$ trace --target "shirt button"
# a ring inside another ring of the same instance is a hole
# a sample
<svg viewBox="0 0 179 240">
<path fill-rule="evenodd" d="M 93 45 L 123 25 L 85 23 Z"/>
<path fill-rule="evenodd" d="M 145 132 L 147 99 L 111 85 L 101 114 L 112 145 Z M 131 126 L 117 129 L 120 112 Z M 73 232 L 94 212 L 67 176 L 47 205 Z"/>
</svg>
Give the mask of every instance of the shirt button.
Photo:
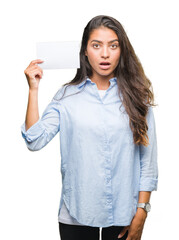
<svg viewBox="0 0 179 240">
<path fill-rule="evenodd" d="M 110 178 L 107 178 L 106 181 L 108 184 L 110 182 Z"/>
</svg>

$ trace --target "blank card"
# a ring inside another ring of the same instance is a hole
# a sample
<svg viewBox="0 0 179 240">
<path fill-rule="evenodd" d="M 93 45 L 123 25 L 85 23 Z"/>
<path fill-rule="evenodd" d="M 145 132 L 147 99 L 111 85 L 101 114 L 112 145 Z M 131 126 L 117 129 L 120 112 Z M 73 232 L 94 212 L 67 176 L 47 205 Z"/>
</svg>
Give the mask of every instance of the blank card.
<svg viewBox="0 0 179 240">
<path fill-rule="evenodd" d="M 44 62 L 39 65 L 42 69 L 61 69 L 80 68 L 80 59 L 79 55 L 80 49 L 80 42 L 76 41 L 61 41 L 59 42 L 40 42 L 36 43 L 36 47 L 37 59 L 40 59 L 44 61 Z"/>
</svg>

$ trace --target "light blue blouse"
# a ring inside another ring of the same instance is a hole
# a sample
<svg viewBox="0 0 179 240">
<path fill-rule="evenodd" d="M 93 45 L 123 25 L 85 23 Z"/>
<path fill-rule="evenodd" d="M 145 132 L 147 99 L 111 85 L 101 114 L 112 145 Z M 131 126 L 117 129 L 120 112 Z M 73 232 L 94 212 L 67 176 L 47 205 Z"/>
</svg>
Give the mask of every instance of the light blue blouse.
<svg viewBox="0 0 179 240">
<path fill-rule="evenodd" d="M 75 218 L 74 218 L 71 216 L 70 216 L 69 212 L 64 203 L 64 201 L 62 205 L 62 206 L 58 215 L 58 222 L 59 222 L 72 225 L 83 225 L 79 223 L 78 223 Z M 99 94 L 101 98 L 103 97 L 106 91 L 107 90 L 100 90 L 98 89 Z"/>
<path fill-rule="evenodd" d="M 152 106 L 150 107 L 147 116 L 148 128 L 149 146 L 136 146 L 133 142 L 133 137 L 132 132 L 129 126 L 129 118 L 123 106 L 118 94 L 117 78 L 110 78 L 110 85 L 104 96 L 100 98 L 96 84 L 87 77 L 84 81 L 77 85 L 68 87 L 62 86 L 53 98 L 43 113 L 41 118 L 30 128 L 26 132 L 25 121 L 21 127 L 22 135 L 29 150 L 36 151 L 44 147 L 59 131 L 60 141 L 62 187 L 59 212 L 64 201 L 70 215 L 76 219 L 80 224 L 97 227 L 120 226 L 125 226 L 130 225 L 132 219 L 136 212 L 139 191 L 152 191 L 157 190 L 158 178 L 157 151 L 157 144 L 155 122 Z M 65 97 L 59 100 L 63 93 L 66 87 Z"/>
</svg>

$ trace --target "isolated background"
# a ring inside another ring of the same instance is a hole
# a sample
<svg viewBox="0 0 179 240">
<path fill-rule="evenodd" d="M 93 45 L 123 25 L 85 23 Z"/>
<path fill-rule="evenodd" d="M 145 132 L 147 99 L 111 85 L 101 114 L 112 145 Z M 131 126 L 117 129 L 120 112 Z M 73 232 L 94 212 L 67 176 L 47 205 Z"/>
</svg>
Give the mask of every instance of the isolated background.
<svg viewBox="0 0 179 240">
<path fill-rule="evenodd" d="M 0 134 L 1 138 L 0 165 L 0 239 L 5 240 L 16 239 L 20 240 L 59 239 L 58 222 L 57 218 L 61 189 L 59 134 L 45 148 L 38 152 L 31 152 L 26 148 L 25 143 L 21 136 L 20 128 L 25 119 L 28 94 L 28 87 L 24 71 L 31 61 L 36 59 L 35 44 L 39 41 L 44 41 L 81 40 L 83 30 L 89 20 L 94 16 L 104 14 L 112 16 L 119 20 L 125 29 L 138 57 L 141 61 L 147 76 L 152 81 L 157 105 L 154 109 L 157 131 L 159 176 L 158 191 L 152 192 L 151 199 L 152 208 L 145 223 L 142 239 L 146 240 L 167 239 L 178 239 L 178 200 L 177 195 L 179 178 L 178 169 L 179 156 L 178 151 L 178 142 L 179 128 L 178 119 L 179 88 L 178 65 L 179 43 L 178 25 L 179 19 L 177 1 L 153 0 L 148 1 L 142 0 L 130 1 L 112 0 L 87 1 L 33 0 L 29 1 L 23 0 L 10 0 L 0 4 L 0 22 L 1 26 L 0 49 Z M 40 84 L 39 99 L 40 116 L 60 86 L 74 77 L 76 70 L 44 70 L 44 75 Z"/>
</svg>

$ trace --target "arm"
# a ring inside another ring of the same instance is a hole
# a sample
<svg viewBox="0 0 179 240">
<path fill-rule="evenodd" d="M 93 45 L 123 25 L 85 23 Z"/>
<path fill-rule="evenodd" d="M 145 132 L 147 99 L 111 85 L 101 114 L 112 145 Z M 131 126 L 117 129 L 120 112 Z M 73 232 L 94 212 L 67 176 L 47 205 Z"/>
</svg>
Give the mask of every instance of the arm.
<svg viewBox="0 0 179 240">
<path fill-rule="evenodd" d="M 152 109 L 153 108 L 149 107 L 148 116 L 147 114 L 148 130 L 149 144 L 147 147 L 142 145 L 141 144 L 139 148 L 140 150 L 140 174 L 139 195 L 138 202 L 141 203 L 149 202 L 150 200 L 151 192 L 155 190 L 157 190 L 158 178 L 157 152 L 157 141 L 156 134 L 155 121 Z M 128 236 L 126 240 L 131 240 L 133 239 L 140 240 L 141 238 L 142 233 L 147 214 L 144 209 L 138 207 L 135 215 L 131 222 L 130 226 L 126 226 L 122 231 L 118 237 L 120 237 L 124 235 L 127 230 L 128 230 Z"/>
<path fill-rule="evenodd" d="M 41 68 L 36 64 L 44 62 L 40 60 L 33 60 L 25 70 L 24 72 L 26 76 L 28 82 L 29 88 L 29 92 L 28 103 L 27 107 L 25 124 L 26 126 L 26 130 L 27 130 L 34 124 L 39 120 L 38 101 L 38 89 L 40 80 L 42 77 L 43 72 Z"/>
<path fill-rule="evenodd" d="M 56 101 L 53 99 L 47 107 L 44 112 L 40 120 L 39 118 L 38 105 L 38 88 L 40 79 L 42 76 L 42 70 L 34 63 L 39 63 L 39 59 L 31 62 L 28 68 L 24 71 L 26 75 L 28 81 L 29 87 L 29 96 L 27 109 L 25 122 L 24 123 L 21 127 L 21 132 L 24 139 L 29 150 L 34 151 L 40 150 L 42 148 L 54 137 L 59 130 L 60 114 L 59 109 L 60 103 Z"/>
<path fill-rule="evenodd" d="M 146 218 L 147 218 L 147 214 L 145 210 L 141 208 L 137 208 L 137 209 L 136 213 L 129 226 L 124 227 L 120 234 L 118 236 L 119 239 L 125 235 L 126 231 L 128 231 L 128 236 L 126 240 L 131 240 L 133 239 L 140 240 L 141 238 L 142 233 Z M 151 192 L 147 191 L 140 191 L 139 193 L 139 197 L 138 202 L 141 203 L 149 202 L 150 200 Z"/>
<path fill-rule="evenodd" d="M 147 216 L 147 214 L 145 210 L 141 208 L 137 208 L 137 209 L 136 213 L 131 222 L 130 226 L 124 227 L 124 228 L 118 237 L 119 237 L 123 236 L 126 232 L 127 230 L 128 232 L 128 236 L 126 240 L 134 240 L 132 239 L 140 240 L 142 235 L 143 229 Z M 139 198 L 138 202 L 141 203 L 149 202 L 150 200 L 151 192 L 147 191 L 140 191 L 139 194 Z"/>
<path fill-rule="evenodd" d="M 22 135 L 25 140 L 27 146 L 29 150 L 33 151 L 37 151 L 41 149 L 49 143 L 52 139 L 58 132 L 60 129 L 60 116 L 61 104 L 57 101 L 53 99 L 52 100 L 48 105 L 43 113 L 41 118 L 35 123 L 26 131 L 25 126 L 25 121 L 24 123 L 21 127 L 21 129 Z"/>
<path fill-rule="evenodd" d="M 29 89 L 28 103 L 27 108 L 25 123 L 26 127 L 26 131 L 39 120 L 38 102 L 38 89 Z"/>
<path fill-rule="evenodd" d="M 149 192 L 158 190 L 157 189 L 158 179 L 158 165 L 157 160 L 158 156 L 157 147 L 157 142 L 156 129 L 154 116 L 152 107 L 149 107 L 148 116 L 147 114 L 148 129 L 149 145 L 147 146 L 141 145 L 139 146 L 140 154 L 140 180 L 139 191 L 149 191 Z"/>
<path fill-rule="evenodd" d="M 150 202 L 151 192 L 157 190 L 158 178 L 158 174 L 157 153 L 157 141 L 156 132 L 155 121 L 153 112 L 152 107 L 149 107 L 149 110 L 147 115 L 148 129 L 149 144 L 148 146 L 140 145 L 140 176 L 139 195 L 138 202 L 141 203 Z M 132 239 L 133 235 L 136 239 L 141 239 L 141 237 L 145 221 L 147 217 L 147 214 L 145 210 L 141 208 L 137 208 L 136 214 L 135 215 L 131 223 L 129 231 L 129 236 L 127 240 L 128 240 Z"/>
<path fill-rule="evenodd" d="M 147 191 L 141 191 L 140 190 L 139 195 L 138 203 L 145 203 L 150 201 L 151 192 Z M 143 218 L 145 221 L 146 216 L 147 218 L 147 213 L 144 209 L 140 208 L 137 208 L 136 216 L 140 218 Z"/>
</svg>

